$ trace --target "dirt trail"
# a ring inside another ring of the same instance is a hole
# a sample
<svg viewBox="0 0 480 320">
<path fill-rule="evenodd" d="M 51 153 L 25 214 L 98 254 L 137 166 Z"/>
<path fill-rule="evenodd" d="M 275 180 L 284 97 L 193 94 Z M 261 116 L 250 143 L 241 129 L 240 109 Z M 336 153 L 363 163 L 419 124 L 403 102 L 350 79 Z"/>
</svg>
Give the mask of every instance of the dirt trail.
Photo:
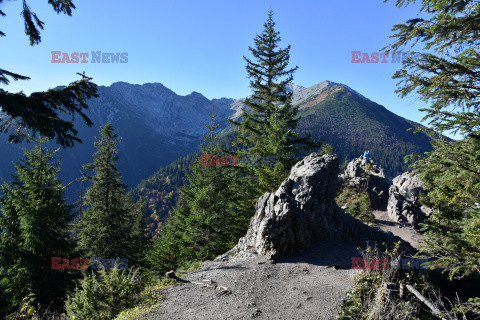
<svg viewBox="0 0 480 320">
<path fill-rule="evenodd" d="M 360 256 L 353 246 L 324 242 L 320 242 L 303 252 L 285 257 L 273 264 L 264 257 L 255 257 L 234 262 L 206 262 L 199 271 L 189 273 L 182 278 L 189 281 L 199 282 L 203 279 L 211 279 L 219 286 L 225 286 L 232 292 L 227 295 L 220 295 L 216 290 L 191 283 L 183 283 L 165 290 L 165 300 L 160 308 L 138 319 L 255 319 L 332 319 L 337 308 L 343 299 L 345 290 L 351 288 L 353 276 L 361 270 L 351 270 L 351 256 Z M 347 270 L 327 266 L 334 265 L 344 265 Z"/>
<path fill-rule="evenodd" d="M 418 249 L 419 247 L 419 240 L 425 237 L 414 229 L 412 227 L 402 226 L 395 222 L 391 220 L 388 215 L 387 211 L 381 211 L 377 210 L 372 212 L 375 216 L 375 224 L 382 230 L 387 232 L 391 232 L 395 235 L 400 237 L 404 240 L 409 242 L 414 247 Z"/>
<path fill-rule="evenodd" d="M 361 270 L 351 269 L 351 257 L 360 256 L 354 246 L 324 242 L 320 242 L 305 251 L 287 256 L 274 263 L 262 256 L 258 256 L 233 262 L 205 262 L 198 271 L 191 272 L 182 277 L 187 282 L 165 289 L 163 293 L 165 297 L 161 307 L 139 318 L 144 320 L 163 319 L 173 320 L 202 319 L 253 319 L 313 319 L 318 320 L 334 318 L 335 312 L 345 295 L 345 291 L 352 287 L 352 277 Z M 374 211 L 377 226 L 384 231 L 389 231 L 418 247 L 418 241 L 423 236 L 412 228 L 406 227 L 399 228 L 397 223 L 390 220 L 386 211 Z M 211 287 L 203 287 L 192 282 L 202 283 L 202 280 L 211 280 L 216 283 Z M 214 285 L 226 287 L 231 293 L 222 295 L 218 290 L 214 290 Z M 348 269 L 328 267 L 332 265 L 343 266 Z"/>
</svg>

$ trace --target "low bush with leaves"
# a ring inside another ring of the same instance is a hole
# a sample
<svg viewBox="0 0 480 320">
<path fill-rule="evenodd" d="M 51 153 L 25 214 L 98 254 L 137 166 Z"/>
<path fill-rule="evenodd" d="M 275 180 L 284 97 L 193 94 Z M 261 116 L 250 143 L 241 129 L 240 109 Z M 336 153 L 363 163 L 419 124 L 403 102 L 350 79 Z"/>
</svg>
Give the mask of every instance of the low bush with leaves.
<svg viewBox="0 0 480 320">
<path fill-rule="evenodd" d="M 153 283 L 145 288 L 140 295 L 139 302 L 135 307 L 122 311 L 114 320 L 126 320 L 135 319 L 148 312 L 155 308 L 159 307 L 162 300 L 161 290 L 167 287 L 176 283 L 176 280 L 172 279 L 159 279 Z"/>
<path fill-rule="evenodd" d="M 137 271 L 128 271 L 115 268 L 109 270 L 101 269 L 97 272 L 89 274 L 85 273 L 83 278 L 80 282 L 72 296 L 71 295 L 66 303 L 67 313 L 69 317 L 77 320 L 103 320 L 112 319 L 123 310 L 135 306 L 139 299 L 139 295 L 143 288 L 140 278 Z"/>
<path fill-rule="evenodd" d="M 365 223 L 370 225 L 374 225 L 375 218 L 372 212 L 371 207 L 370 200 L 367 192 L 360 189 L 348 186 L 344 186 L 339 192 L 336 198 L 337 204 L 345 209 L 346 212 Z"/>
</svg>

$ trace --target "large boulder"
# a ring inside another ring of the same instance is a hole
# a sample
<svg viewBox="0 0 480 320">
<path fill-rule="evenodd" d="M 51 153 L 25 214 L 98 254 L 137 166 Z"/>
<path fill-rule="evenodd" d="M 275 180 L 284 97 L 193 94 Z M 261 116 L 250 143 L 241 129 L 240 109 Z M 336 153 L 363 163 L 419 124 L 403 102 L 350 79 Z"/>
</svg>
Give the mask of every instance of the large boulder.
<svg viewBox="0 0 480 320">
<path fill-rule="evenodd" d="M 256 212 L 251 222 L 246 236 L 240 239 L 236 247 L 216 259 L 229 259 L 233 257 L 242 257 L 254 254 L 266 255 L 274 259 L 285 253 L 303 249 L 320 240 L 348 243 L 359 245 L 363 245 L 370 240 L 380 243 L 384 242 L 390 243 L 401 239 L 392 235 L 370 227 L 346 213 L 338 207 L 334 199 L 338 183 L 339 161 L 337 156 L 331 155 L 320 156 L 316 153 L 312 153 L 294 166 L 289 176 L 274 193 L 266 193 L 260 197 L 256 204 Z"/>
<path fill-rule="evenodd" d="M 345 183 L 351 187 L 363 189 L 368 193 L 373 210 L 386 210 L 388 198 L 389 185 L 382 168 L 372 163 L 368 163 L 362 158 L 353 159 L 347 166 L 346 169 L 339 177 L 341 183 Z"/>
<path fill-rule="evenodd" d="M 387 209 L 387 211 L 391 219 L 402 224 L 409 224 L 415 228 L 419 228 L 419 223 L 423 222 L 426 217 L 430 216 L 432 209 L 431 209 L 419 203 L 419 197 L 424 190 L 424 185 L 418 176 L 407 172 L 394 178 L 393 183 L 389 191 L 389 199 Z"/>
</svg>

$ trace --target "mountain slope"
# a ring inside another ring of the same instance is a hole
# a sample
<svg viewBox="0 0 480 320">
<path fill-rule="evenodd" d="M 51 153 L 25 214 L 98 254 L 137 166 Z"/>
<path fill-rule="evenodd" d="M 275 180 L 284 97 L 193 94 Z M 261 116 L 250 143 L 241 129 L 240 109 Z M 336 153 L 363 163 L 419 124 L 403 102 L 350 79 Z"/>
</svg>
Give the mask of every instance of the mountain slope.
<svg viewBox="0 0 480 320">
<path fill-rule="evenodd" d="M 371 152 L 375 162 L 384 168 L 387 178 L 391 179 L 408 168 L 403 159 L 408 154 L 422 155 L 425 151 L 430 151 L 431 147 L 428 136 L 422 133 L 415 134 L 407 129 L 414 128 L 420 125 L 403 118 L 391 112 L 384 107 L 366 98 L 347 86 L 327 81 L 308 88 L 297 86 L 293 98 L 293 103 L 299 106 L 299 121 L 297 131 L 302 134 L 311 134 L 317 140 L 325 139 L 325 143 L 331 144 L 341 161 L 348 161 L 361 155 L 368 148 Z M 145 180 L 137 187 L 133 189 L 132 193 L 136 199 L 141 197 L 147 200 L 148 206 L 148 215 L 152 229 L 156 230 L 163 219 L 170 213 L 172 208 L 171 204 L 176 202 L 179 196 L 178 189 L 185 182 L 182 170 L 190 165 L 193 154 L 187 159 L 180 159 L 171 165 L 161 169 L 151 177 Z M 228 126 L 221 132 L 221 142 L 228 146 L 234 140 L 236 132 L 232 126 Z M 236 111 L 232 117 L 238 119 L 241 113 L 242 101 L 237 99 L 232 106 Z"/>
<path fill-rule="evenodd" d="M 298 132 L 302 134 L 311 133 L 315 139 L 323 139 L 334 147 L 335 151 L 343 161 L 358 157 L 367 149 L 371 151 L 374 161 L 384 169 L 387 177 L 391 179 L 407 169 L 403 157 L 409 154 L 421 154 L 431 150 L 430 138 L 421 132 L 416 134 L 408 129 L 418 128 L 418 124 L 403 118 L 393 113 L 382 106 L 364 97 L 347 86 L 325 81 L 316 86 L 300 91 L 301 99 L 295 97 L 294 101 L 300 106 L 298 115 L 299 119 Z"/>
<path fill-rule="evenodd" d="M 99 97 L 88 102 L 89 106 L 87 113 L 94 123 L 94 127 L 88 128 L 79 120 L 75 125 L 84 144 L 77 144 L 74 148 L 59 150 L 63 162 L 61 176 L 63 183 L 73 182 L 67 193 L 70 202 L 78 200 L 79 183 L 74 181 L 80 176 L 81 166 L 92 161 L 94 136 L 98 136 L 98 128 L 110 120 L 123 140 L 120 146 L 120 157 L 118 165 L 125 182 L 131 189 L 145 179 L 144 183 L 134 190 L 135 196 L 145 196 L 149 203 L 149 216 L 157 214 L 159 221 L 170 211 L 178 195 L 176 190 L 183 180 L 178 178 L 184 174 L 180 171 L 189 166 L 188 162 L 180 160 L 165 170 L 158 170 L 176 160 L 197 151 L 213 106 L 217 122 L 223 130 L 223 141 L 227 144 L 234 139 L 235 129 L 228 125 L 227 118 L 240 116 L 243 105 L 242 100 L 224 98 L 209 100 L 196 91 L 182 97 L 159 83 L 150 83 L 139 85 L 117 82 L 108 87 L 102 86 L 98 88 Z M 303 134 L 310 133 L 317 139 L 323 139 L 333 146 L 342 161 L 358 157 L 366 149 L 370 150 L 376 162 L 384 168 L 389 179 L 406 169 L 402 158 L 409 153 L 421 154 L 431 148 L 428 137 L 423 134 L 414 134 L 406 130 L 418 125 L 394 114 L 345 85 L 324 81 L 316 85 L 306 88 L 293 84 L 289 85 L 288 90 L 294 93 L 293 103 L 299 106 L 299 122 L 298 131 Z M 9 179 L 9 174 L 15 172 L 11 161 L 18 161 L 22 156 L 21 147 L 30 147 L 25 144 L 15 145 L 6 143 L 7 136 L 0 133 L 0 178 Z M 151 179 L 146 179 L 156 173 Z"/>
<path fill-rule="evenodd" d="M 130 187 L 134 187 L 143 179 L 151 175 L 161 167 L 198 149 L 213 105 L 223 129 L 227 124 L 226 120 L 234 111 L 231 106 L 235 100 L 226 98 L 210 100 L 195 92 L 185 96 L 178 95 L 171 90 L 158 83 L 150 83 L 139 85 L 117 82 L 108 87 L 98 86 L 99 97 L 88 101 L 89 108 L 86 113 L 95 124 L 92 128 L 77 120 L 75 126 L 83 142 L 70 149 L 61 149 L 59 155 L 62 159 L 62 169 L 60 176 L 64 183 L 74 182 L 67 192 L 68 200 L 77 201 L 80 185 L 74 180 L 79 177 L 82 165 L 91 162 L 94 149 L 94 137 L 99 135 L 98 128 L 110 121 L 123 141 L 119 145 L 120 150 L 118 166 L 123 176 L 123 181 Z M 22 147 L 32 148 L 27 144 L 7 144 L 7 135 L 0 133 L 0 178 L 8 180 L 14 171 L 12 161 L 16 162 L 22 158 Z"/>
</svg>

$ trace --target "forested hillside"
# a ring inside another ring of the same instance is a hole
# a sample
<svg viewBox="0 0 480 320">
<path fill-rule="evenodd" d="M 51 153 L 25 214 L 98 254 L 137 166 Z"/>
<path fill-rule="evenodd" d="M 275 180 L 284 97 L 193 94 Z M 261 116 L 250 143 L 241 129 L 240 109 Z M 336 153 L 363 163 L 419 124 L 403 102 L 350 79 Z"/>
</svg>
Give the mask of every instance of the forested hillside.
<svg viewBox="0 0 480 320">
<path fill-rule="evenodd" d="M 149 178 L 144 180 L 135 188 L 130 192 L 136 201 L 141 197 L 146 200 L 147 208 L 147 224 L 151 234 L 155 237 L 164 220 L 168 215 L 172 214 L 172 210 L 178 200 L 179 194 L 179 189 L 185 182 L 185 176 L 184 171 L 190 171 L 192 160 L 198 153 L 192 153 L 186 157 L 182 157 L 158 171 Z"/>
<path fill-rule="evenodd" d="M 345 86 L 333 85 L 322 89 L 319 93 L 313 95 L 303 102 L 298 115 L 301 119 L 297 130 L 301 133 L 310 133 L 318 140 L 323 139 L 332 146 L 342 161 L 348 161 L 361 155 L 367 148 L 372 153 L 374 161 L 385 169 L 386 176 L 390 180 L 402 172 L 407 171 L 407 166 L 404 161 L 405 156 L 411 154 L 421 155 L 432 148 L 429 137 L 423 133 L 415 133 L 409 129 L 418 128 L 418 124 L 403 118 L 391 112 L 384 107 L 366 98 Z"/>
<path fill-rule="evenodd" d="M 129 188 L 134 188 L 141 180 L 150 176 L 160 168 L 167 165 L 178 158 L 198 150 L 205 123 L 208 121 L 208 115 L 213 105 L 220 120 L 226 127 L 226 119 L 236 111 L 230 109 L 234 99 L 208 99 L 196 92 L 183 96 L 177 94 L 159 83 L 148 83 L 139 85 L 122 82 L 116 82 L 109 86 L 98 86 L 98 97 L 87 100 L 88 108 L 84 111 L 94 124 L 89 128 L 80 117 L 76 118 L 74 124 L 82 143 L 78 143 L 72 148 L 58 150 L 57 158 L 61 158 L 65 168 L 59 175 L 63 183 L 72 183 L 66 193 L 68 202 L 74 203 L 79 198 L 80 184 L 76 181 L 80 176 L 81 166 L 89 161 L 89 157 L 93 152 L 94 137 L 98 135 L 99 128 L 109 122 L 113 124 L 122 138 L 119 148 L 120 159 L 119 164 L 123 179 Z M 22 148 L 29 149 L 33 146 L 27 143 L 17 144 L 7 143 L 8 135 L 2 134 L 0 138 L 0 177 L 8 180 L 14 169 L 12 162 L 22 158 Z M 48 146 L 57 147 L 52 141 Z"/>
<path fill-rule="evenodd" d="M 332 146 L 335 153 L 339 156 L 341 163 L 360 156 L 367 148 L 372 153 L 374 161 L 383 168 L 388 179 L 392 179 L 397 175 L 407 170 L 408 165 L 404 162 L 404 157 L 411 154 L 422 155 L 426 152 L 431 150 L 430 138 L 424 133 L 414 133 L 412 129 L 420 125 L 401 117 L 389 111 L 384 107 L 364 97 L 347 86 L 327 81 L 324 81 L 314 86 L 297 90 L 294 94 L 293 102 L 300 106 L 298 114 L 299 120 L 297 130 L 301 135 L 310 133 L 316 142 L 322 140 Z M 178 189 L 185 182 L 182 170 L 189 169 L 194 154 L 190 154 L 157 171 L 154 175 L 142 181 L 137 187 L 132 190 L 135 199 L 144 198 L 148 204 L 147 215 L 152 233 L 158 231 L 159 225 L 170 213 L 178 198 Z M 220 134 L 221 144 L 228 149 L 233 149 L 232 144 L 236 136 L 236 130 L 233 126 L 229 126 Z"/>
</svg>

